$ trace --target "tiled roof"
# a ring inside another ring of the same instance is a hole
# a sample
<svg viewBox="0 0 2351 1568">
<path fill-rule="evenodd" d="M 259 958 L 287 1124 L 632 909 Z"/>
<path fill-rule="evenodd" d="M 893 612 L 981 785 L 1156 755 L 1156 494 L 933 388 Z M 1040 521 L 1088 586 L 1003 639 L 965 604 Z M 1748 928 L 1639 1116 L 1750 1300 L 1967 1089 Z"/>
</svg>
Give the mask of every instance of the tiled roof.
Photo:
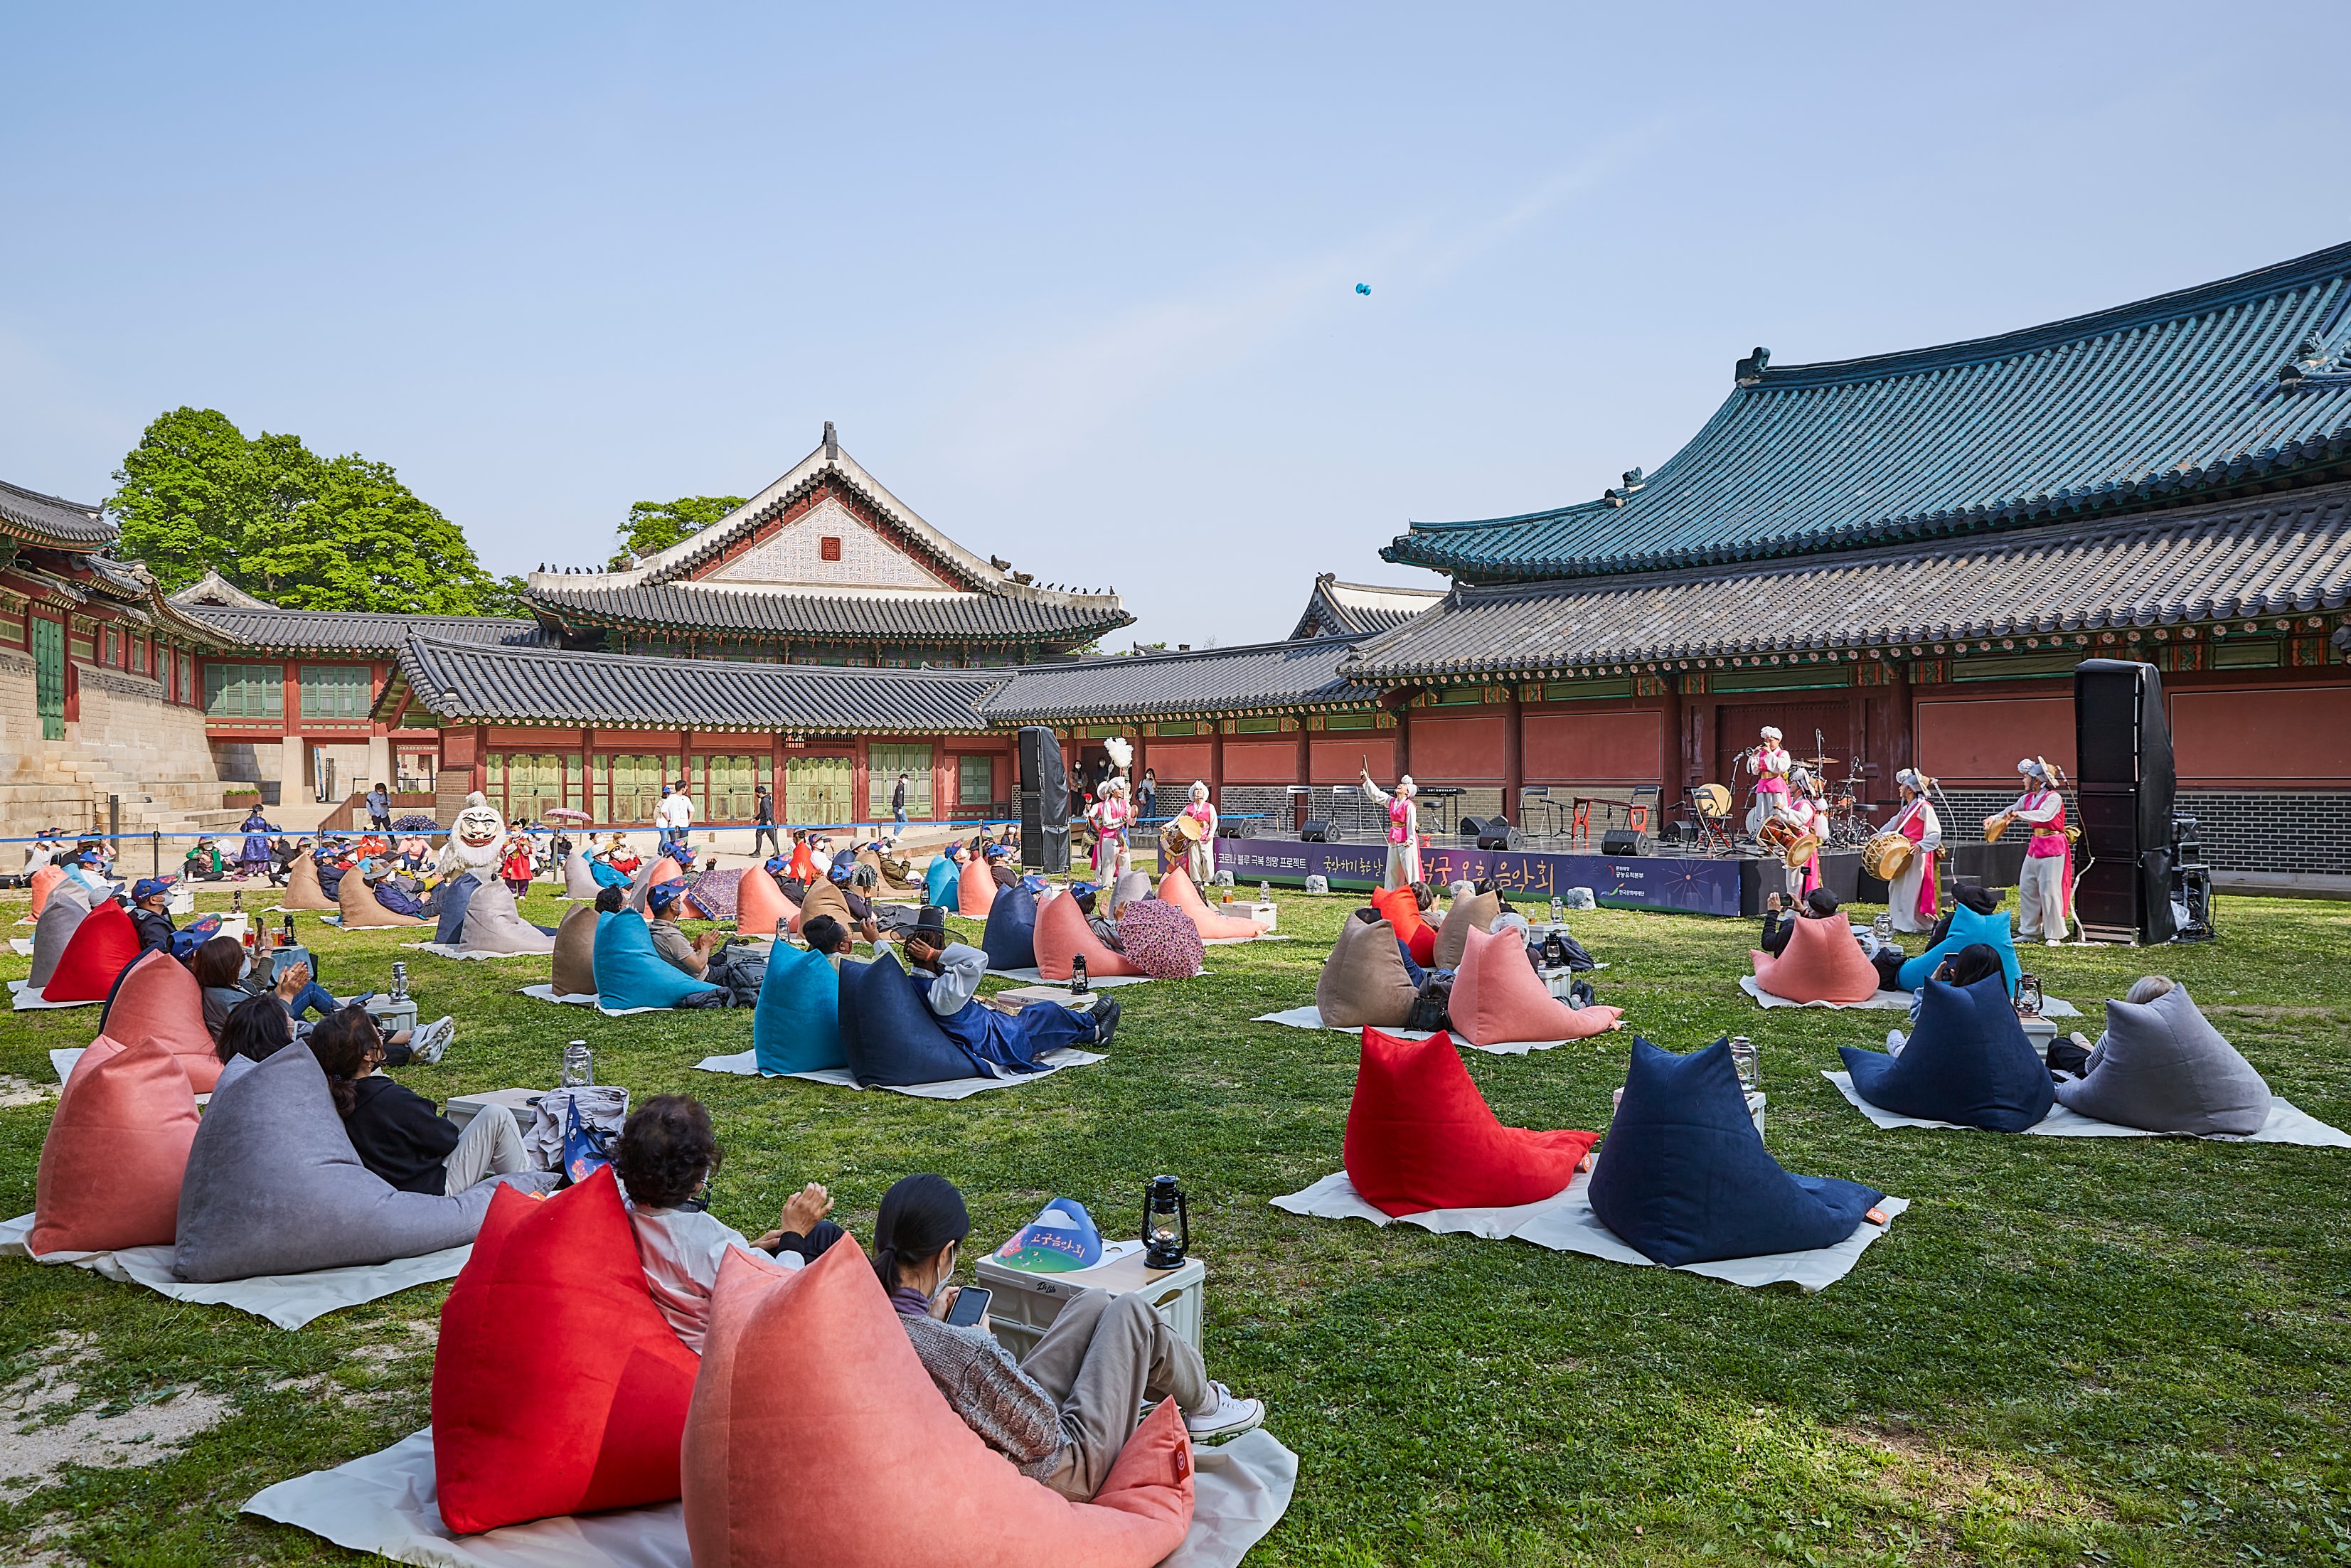
<svg viewBox="0 0 2351 1568">
<path fill-rule="evenodd" d="M 202 579 L 169 595 L 171 601 L 179 606 L 211 605 L 225 608 L 256 610 L 269 610 L 278 608 L 238 588 L 225 578 L 217 569 L 207 569 Z"/>
<path fill-rule="evenodd" d="M 1844 362 L 1771 367 L 1766 351 L 1740 363 L 1732 393 L 1700 433 L 1653 476 L 1634 471 L 1600 499 L 1515 517 L 1453 523 L 1415 523 L 1383 556 L 1489 582 L 1667 569 L 1938 537 L 2158 507 L 2351 474 L 2351 245 L 2253 272 L 2116 308 L 1998 337 Z"/>
<path fill-rule="evenodd" d="M 982 706 L 998 723 L 1117 719 L 1227 713 L 1373 701 L 1377 692 L 1353 686 L 1338 674 L 1338 665 L 1353 643 L 1347 638 L 1290 642 L 1186 653 L 1087 659 L 1014 669 Z"/>
<path fill-rule="evenodd" d="M 413 692 L 417 705 L 442 721 L 577 725 L 820 734 L 930 734 L 981 732 L 988 728 L 977 706 L 1002 677 L 1001 672 L 864 669 L 664 659 L 455 642 L 419 636 L 405 642 L 398 654 L 398 674 L 377 704 L 378 714 L 388 714 L 404 692 Z"/>
<path fill-rule="evenodd" d="M 1969 638 L 2018 638 L 2251 617 L 2300 616 L 2342 610 L 2351 600 L 2351 484 L 2337 484 L 2126 519 L 2036 528 L 2027 533 L 1807 558 L 1760 568 L 1698 570 L 1511 586 L 1458 586 L 1439 609 L 1359 646 L 1343 668 L 1356 679 L 1391 684 L 1434 676 L 1534 674 L 1625 664 L 1805 652 L 1841 652 Z"/>
<path fill-rule="evenodd" d="M 252 649 L 290 652 L 339 652 L 393 654 L 413 635 L 443 642 L 527 646 L 551 644 L 553 638 L 534 622 L 504 618 L 415 615 L 399 613 L 289 610 L 266 606 L 256 610 L 183 602 L 175 595 L 173 601 L 184 617 L 216 630 L 227 641 Z"/>
<path fill-rule="evenodd" d="M 694 629 L 779 638 L 909 641 L 945 643 L 1082 641 L 1133 622 L 1113 596 L 1061 599 L 984 593 L 856 593 L 716 587 L 695 582 L 615 584 L 608 575 L 573 578 L 553 575 L 533 578 L 531 598 L 566 622 L 583 617 L 600 623 L 674 631 Z"/>
<path fill-rule="evenodd" d="M 1338 635 L 1360 636 L 1384 632 L 1423 612 L 1445 596 L 1442 589 L 1405 588 L 1341 582 L 1332 573 L 1318 575 L 1307 606 L 1290 634 L 1291 640 Z"/>
<path fill-rule="evenodd" d="M 0 481 L 0 533 L 26 541 L 69 549 L 99 549 L 115 543 L 120 534 L 97 506 L 69 501 Z"/>
</svg>

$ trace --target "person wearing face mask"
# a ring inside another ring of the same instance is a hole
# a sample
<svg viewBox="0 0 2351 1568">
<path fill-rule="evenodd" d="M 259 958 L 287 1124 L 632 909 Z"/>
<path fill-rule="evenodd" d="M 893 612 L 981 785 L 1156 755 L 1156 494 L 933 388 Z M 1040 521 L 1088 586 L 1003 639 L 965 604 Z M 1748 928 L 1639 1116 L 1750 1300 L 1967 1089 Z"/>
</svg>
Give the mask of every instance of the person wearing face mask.
<svg viewBox="0 0 2351 1568">
<path fill-rule="evenodd" d="M 946 1322 L 960 1290 L 949 1283 L 971 1225 L 960 1191 L 940 1176 L 920 1175 L 903 1178 L 884 1196 L 877 1219 L 873 1264 L 922 1364 L 950 1406 L 982 1439 L 1029 1475 L 1074 1501 L 1091 1501 L 1136 1427 L 1145 1398 L 1175 1398 L 1195 1439 L 1228 1436 L 1261 1425 L 1266 1406 L 1208 1379 L 1199 1353 L 1135 1293 L 1115 1295 L 1091 1288 L 1071 1298 L 1034 1347 L 1018 1363 L 997 1343 L 984 1316 L 972 1326 Z"/>
</svg>

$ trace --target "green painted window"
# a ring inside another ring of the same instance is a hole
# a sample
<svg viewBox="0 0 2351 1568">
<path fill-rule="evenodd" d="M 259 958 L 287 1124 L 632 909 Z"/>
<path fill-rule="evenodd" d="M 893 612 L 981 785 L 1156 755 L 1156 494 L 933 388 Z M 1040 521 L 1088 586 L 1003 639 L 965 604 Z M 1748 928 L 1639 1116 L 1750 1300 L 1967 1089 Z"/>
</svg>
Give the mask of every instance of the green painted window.
<svg viewBox="0 0 2351 1568">
<path fill-rule="evenodd" d="M 1376 716 L 1370 712 L 1332 713 L 1325 716 L 1324 727 L 1328 731 L 1359 731 L 1374 729 L 1376 725 Z"/>
<path fill-rule="evenodd" d="M 1542 687 L 1542 698 L 1546 701 L 1571 701 L 1630 696 L 1633 693 L 1633 680 L 1628 676 L 1620 678 L 1549 683 Z"/>
<path fill-rule="evenodd" d="M 1778 668 L 1752 668 L 1720 670 L 1710 673 L 1710 688 L 1717 693 L 1775 690 L 1796 688 L 1843 688 L 1850 683 L 1844 666 L 1840 664 L 1823 664 Z"/>
<path fill-rule="evenodd" d="M 996 768 L 998 758 L 991 756 L 962 756 L 956 758 L 958 780 L 958 805 L 968 808 L 984 808 L 994 803 L 999 799 L 996 792 Z"/>
<path fill-rule="evenodd" d="M 366 666 L 302 664 L 299 668 L 300 716 L 306 719 L 357 719 L 366 717 L 372 702 L 371 671 Z"/>
<path fill-rule="evenodd" d="M 2213 668 L 2276 667 L 2282 664 L 2282 643 L 2274 639 L 2214 641 L 2211 645 Z"/>
<path fill-rule="evenodd" d="M 2056 653 L 2034 653 L 1970 657 L 1954 661 L 1949 669 L 1952 681 L 2030 678 L 2070 674 L 2080 661 L 2080 654 L 2062 650 Z"/>
<path fill-rule="evenodd" d="M 1252 716 L 1240 718 L 1235 721 L 1235 734 L 1257 734 L 1278 733 L 1280 729 L 1280 719 L 1273 716 Z"/>
<path fill-rule="evenodd" d="M 283 720 L 283 665 L 208 663 L 204 669 L 204 706 L 209 717 Z"/>
<path fill-rule="evenodd" d="M 900 771 L 908 773 L 906 808 L 910 820 L 928 820 L 934 816 L 931 746 L 872 742 L 868 750 L 869 799 L 866 814 L 875 821 L 891 819 L 891 800 Z"/>
<path fill-rule="evenodd" d="M 37 705 L 45 740 L 64 739 L 65 683 L 64 630 L 59 622 L 35 617 L 31 622 L 33 652 L 37 668 Z"/>
<path fill-rule="evenodd" d="M 1485 700 L 1484 688 L 1476 686 L 1441 688 L 1437 696 L 1437 706 L 1481 706 Z"/>
</svg>

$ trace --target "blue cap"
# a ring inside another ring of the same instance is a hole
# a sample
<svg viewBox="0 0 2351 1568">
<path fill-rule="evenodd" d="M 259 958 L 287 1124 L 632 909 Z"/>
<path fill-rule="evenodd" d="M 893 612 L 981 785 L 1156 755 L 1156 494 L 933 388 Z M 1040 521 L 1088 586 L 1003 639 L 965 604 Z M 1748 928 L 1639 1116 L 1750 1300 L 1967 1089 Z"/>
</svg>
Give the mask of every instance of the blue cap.
<svg viewBox="0 0 2351 1568">
<path fill-rule="evenodd" d="M 654 885 L 649 891 L 649 901 L 654 904 L 665 905 L 675 903 L 684 895 L 688 885 L 683 879 L 672 879 Z"/>
<path fill-rule="evenodd" d="M 140 880 L 134 883 L 132 891 L 132 902 L 137 903 L 168 891 L 174 879 L 164 877 L 154 877 Z"/>
</svg>

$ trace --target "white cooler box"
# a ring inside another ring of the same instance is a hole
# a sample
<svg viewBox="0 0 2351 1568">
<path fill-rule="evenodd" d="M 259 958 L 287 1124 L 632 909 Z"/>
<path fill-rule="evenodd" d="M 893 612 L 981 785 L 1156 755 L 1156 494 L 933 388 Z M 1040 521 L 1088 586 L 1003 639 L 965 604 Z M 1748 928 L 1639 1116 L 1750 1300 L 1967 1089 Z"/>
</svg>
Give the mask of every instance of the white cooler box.
<svg viewBox="0 0 2351 1568">
<path fill-rule="evenodd" d="M 1203 1349 L 1205 1264 L 1196 1254 L 1172 1271 L 1144 1268 L 1141 1243 L 1134 1242 L 1120 1256 L 1086 1270 L 1060 1272 L 1039 1272 L 1011 1268 L 989 1256 L 977 1264 L 977 1282 L 995 1292 L 988 1311 L 994 1335 L 1017 1359 L 1032 1348 L 1071 1298 L 1089 1287 L 1117 1294 L 1144 1291 L 1153 1307 L 1195 1349 Z"/>
</svg>

